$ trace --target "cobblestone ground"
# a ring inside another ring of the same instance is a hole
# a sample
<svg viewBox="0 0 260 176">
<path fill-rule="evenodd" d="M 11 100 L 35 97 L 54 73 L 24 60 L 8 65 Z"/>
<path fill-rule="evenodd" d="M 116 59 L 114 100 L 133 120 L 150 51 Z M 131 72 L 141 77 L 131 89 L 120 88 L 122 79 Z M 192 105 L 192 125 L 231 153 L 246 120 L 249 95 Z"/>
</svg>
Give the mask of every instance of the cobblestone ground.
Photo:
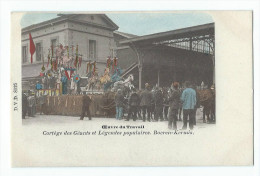
<svg viewBox="0 0 260 176">
<path fill-rule="evenodd" d="M 168 121 L 148 122 L 149 121 L 144 122 L 141 120 L 133 121 L 131 118 L 130 121 L 121 120 L 117 120 L 114 118 L 97 117 L 93 117 L 91 121 L 87 118 L 85 117 L 83 121 L 79 120 L 79 117 L 74 116 L 70 116 L 48 115 L 44 115 L 36 114 L 35 117 L 30 117 L 26 116 L 26 119 L 23 120 L 23 125 L 28 126 L 36 126 L 34 125 L 43 126 L 47 125 L 47 126 L 51 125 L 59 127 L 82 127 L 86 127 L 89 125 L 93 126 L 93 125 L 97 126 L 108 125 L 144 125 L 149 128 L 154 128 L 162 130 L 166 130 L 168 126 Z M 196 123 L 197 123 L 194 129 L 199 129 L 211 127 L 215 126 L 215 124 L 211 124 L 203 123 L 202 113 L 202 109 L 198 109 L 196 115 Z M 178 120 L 177 125 L 178 130 L 182 128 L 183 122 Z"/>
</svg>

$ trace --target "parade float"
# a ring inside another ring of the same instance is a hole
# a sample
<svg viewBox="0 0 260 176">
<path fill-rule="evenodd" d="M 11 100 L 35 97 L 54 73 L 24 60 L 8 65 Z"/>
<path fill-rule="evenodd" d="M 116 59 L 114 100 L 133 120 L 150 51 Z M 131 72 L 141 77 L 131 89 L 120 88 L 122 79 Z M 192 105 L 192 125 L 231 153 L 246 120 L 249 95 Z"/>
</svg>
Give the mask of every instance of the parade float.
<svg viewBox="0 0 260 176">
<path fill-rule="evenodd" d="M 57 115 L 80 116 L 82 108 L 82 98 L 85 93 L 91 98 L 92 102 L 90 108 L 91 116 L 102 117 L 106 116 L 111 118 L 115 113 L 115 106 L 114 99 L 115 93 L 118 89 L 122 89 L 126 97 L 129 96 L 131 90 L 134 86 L 132 85 L 133 75 L 129 75 L 127 79 L 123 80 L 121 77 L 122 71 L 118 66 L 118 58 L 114 57 L 115 58 L 108 57 L 106 67 L 103 74 L 99 76 L 97 70 L 96 61 L 88 60 L 86 64 L 86 74 L 82 76 L 78 75 L 78 71 L 82 66 L 82 55 L 79 54 L 78 49 L 79 46 L 64 46 L 61 44 L 55 47 L 51 46 L 48 55 L 47 64 L 43 63 L 40 74 L 42 85 L 41 89 L 36 89 L 37 111 L 49 115 Z"/>
</svg>

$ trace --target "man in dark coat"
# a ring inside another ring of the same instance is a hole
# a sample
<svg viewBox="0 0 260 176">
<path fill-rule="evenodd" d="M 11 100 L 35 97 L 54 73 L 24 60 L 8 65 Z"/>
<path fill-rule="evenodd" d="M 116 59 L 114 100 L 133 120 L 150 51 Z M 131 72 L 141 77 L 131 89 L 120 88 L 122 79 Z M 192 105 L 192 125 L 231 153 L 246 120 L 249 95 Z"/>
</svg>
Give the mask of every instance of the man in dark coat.
<svg viewBox="0 0 260 176">
<path fill-rule="evenodd" d="M 173 88 L 169 98 L 169 103 L 170 107 L 169 118 L 168 127 L 169 129 L 173 129 L 176 130 L 177 128 L 177 118 L 178 110 L 180 106 L 180 91 L 178 90 L 179 84 L 178 82 L 174 82 L 173 84 Z"/>
<path fill-rule="evenodd" d="M 163 108 L 164 118 L 167 122 L 168 120 L 168 112 L 169 108 L 168 95 L 168 88 L 164 87 L 162 90 L 163 96 Z"/>
<path fill-rule="evenodd" d="M 24 92 L 22 95 L 22 119 L 25 119 L 26 113 L 27 115 L 28 107 L 28 102 L 27 98 L 28 98 Z"/>
<path fill-rule="evenodd" d="M 163 96 L 162 92 L 158 87 L 155 91 L 154 99 L 155 107 L 155 117 L 154 121 L 158 121 L 159 117 L 161 122 L 162 121 L 163 121 Z"/>
<path fill-rule="evenodd" d="M 35 117 L 36 111 L 36 97 L 34 92 L 30 92 L 30 93 L 27 99 L 28 101 L 28 116 L 31 117 Z"/>
<path fill-rule="evenodd" d="M 87 112 L 87 117 L 88 115 L 90 121 L 92 118 L 91 116 L 89 107 L 92 101 L 90 97 L 88 95 L 84 94 L 83 98 L 82 111 L 81 116 L 79 120 L 83 120 L 85 116 L 85 112 Z"/>
<path fill-rule="evenodd" d="M 152 94 L 149 90 L 149 85 L 147 84 L 146 83 L 145 90 L 142 91 L 140 98 L 141 100 L 140 105 L 142 109 L 143 115 L 143 120 L 145 123 L 146 119 L 146 112 L 148 115 L 148 121 L 150 121 L 151 115 L 151 109 L 150 109 L 153 97 L 152 98 Z"/>
<path fill-rule="evenodd" d="M 118 89 L 118 90 L 115 96 L 116 112 L 116 119 L 118 120 L 122 120 L 123 112 L 124 101 L 124 97 L 123 93 L 121 89 Z"/>
<path fill-rule="evenodd" d="M 132 117 L 133 115 L 133 121 L 136 121 L 138 109 L 140 103 L 140 99 L 139 96 L 135 90 L 134 90 L 132 94 L 130 95 L 129 100 L 129 110 L 128 115 L 126 121 L 129 121 L 131 115 Z"/>
<path fill-rule="evenodd" d="M 196 92 L 196 104 L 194 108 L 193 116 L 192 120 L 193 118 L 193 125 L 196 125 L 196 112 L 198 107 L 199 109 L 200 105 L 200 100 L 198 92 L 195 84 L 192 84 L 191 88 L 195 90 Z"/>
</svg>

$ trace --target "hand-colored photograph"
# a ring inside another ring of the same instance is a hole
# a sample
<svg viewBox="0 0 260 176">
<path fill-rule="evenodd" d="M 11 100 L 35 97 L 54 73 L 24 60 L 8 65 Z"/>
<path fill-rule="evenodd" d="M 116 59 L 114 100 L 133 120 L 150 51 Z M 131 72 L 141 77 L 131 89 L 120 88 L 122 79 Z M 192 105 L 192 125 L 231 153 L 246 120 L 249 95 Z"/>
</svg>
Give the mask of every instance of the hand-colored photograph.
<svg viewBox="0 0 260 176">
<path fill-rule="evenodd" d="M 163 128 L 171 130 L 183 130 L 197 128 L 209 128 L 216 123 L 215 106 L 215 81 L 214 77 L 215 47 L 214 22 L 209 14 L 202 13 L 119 13 L 97 14 L 78 14 L 28 13 L 24 14 L 21 20 L 22 68 L 22 117 L 24 125 L 45 122 L 62 122 L 71 120 L 71 124 L 77 120 L 109 121 L 119 125 L 124 121 L 134 121 L 139 125 L 150 123 L 155 123 Z"/>
</svg>

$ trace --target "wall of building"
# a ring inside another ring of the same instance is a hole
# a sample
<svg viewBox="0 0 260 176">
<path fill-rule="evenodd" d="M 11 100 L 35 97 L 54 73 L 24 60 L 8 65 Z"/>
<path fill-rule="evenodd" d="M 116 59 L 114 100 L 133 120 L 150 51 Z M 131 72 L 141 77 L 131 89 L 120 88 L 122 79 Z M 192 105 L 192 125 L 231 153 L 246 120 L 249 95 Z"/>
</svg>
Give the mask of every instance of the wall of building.
<svg viewBox="0 0 260 176">
<path fill-rule="evenodd" d="M 42 45 L 42 52 L 44 60 L 45 61 L 47 61 L 48 53 L 49 52 L 48 49 L 50 48 L 52 39 L 57 39 L 57 44 L 60 43 L 64 44 L 65 46 L 68 42 L 68 38 L 67 40 L 68 30 L 67 31 L 68 26 L 68 23 L 62 23 L 60 24 L 54 25 L 51 27 L 45 27 L 45 28 L 34 31 L 31 32 L 32 37 L 35 45 L 40 42 Z M 31 55 L 29 49 L 30 48 L 29 33 L 24 33 L 26 34 L 22 34 L 22 47 L 25 46 L 27 46 L 27 62 L 25 63 L 22 64 L 24 65 L 32 64 L 30 63 Z M 39 63 L 39 61 L 36 61 L 36 51 L 33 56 L 33 63 Z M 21 58 L 21 62 L 23 62 L 22 60 Z"/>
<path fill-rule="evenodd" d="M 70 44 L 75 46 L 78 45 L 79 47 L 79 54 L 80 52 L 83 56 L 83 59 L 86 60 L 90 59 L 89 58 L 89 40 L 95 40 L 96 42 L 96 56 L 97 56 L 95 60 L 101 62 L 106 62 L 107 57 L 111 55 L 112 51 L 112 49 L 114 46 L 114 42 L 113 38 L 102 36 L 96 35 L 94 34 L 81 32 L 73 30 L 70 30 L 69 35 L 70 35 L 69 40 Z"/>
<path fill-rule="evenodd" d="M 114 38 L 116 46 L 116 55 L 119 60 L 118 61 L 118 65 L 119 65 L 121 69 L 125 70 L 134 63 L 138 62 L 137 57 L 137 56 L 134 50 L 128 46 L 122 45 L 120 45 L 118 41 L 127 39 L 128 38 L 121 36 L 123 35 L 114 34 Z"/>
<path fill-rule="evenodd" d="M 95 26 L 88 26 L 85 24 L 80 24 L 72 22 L 64 22 L 64 23 L 52 25 L 51 27 L 45 27 L 41 29 L 37 30 L 31 32 L 32 37 L 35 44 L 39 42 L 42 44 L 43 56 L 46 68 L 48 54 L 51 44 L 51 40 L 57 38 L 57 44 L 60 43 L 64 46 L 68 45 L 70 46 L 74 44 L 75 48 L 78 43 L 79 54 L 82 54 L 84 61 L 87 61 L 89 58 L 89 40 L 96 40 L 96 51 L 97 59 L 96 57 L 98 71 L 102 74 L 105 68 L 106 58 L 111 55 L 113 47 L 115 49 L 115 43 L 113 37 L 113 32 L 107 29 L 94 27 Z M 30 63 L 30 57 L 31 57 L 29 49 L 30 42 L 29 39 L 29 32 L 22 34 L 22 46 L 27 46 L 27 62 L 22 64 L 23 68 L 22 73 L 23 77 L 28 77 L 28 75 L 36 76 L 40 73 L 42 65 L 42 61 L 36 61 L 36 52 L 33 56 L 33 64 Z M 86 73 L 87 63 L 82 61 L 82 65 L 78 72 L 83 77 Z M 26 74 L 28 72 L 31 74 Z"/>
</svg>

